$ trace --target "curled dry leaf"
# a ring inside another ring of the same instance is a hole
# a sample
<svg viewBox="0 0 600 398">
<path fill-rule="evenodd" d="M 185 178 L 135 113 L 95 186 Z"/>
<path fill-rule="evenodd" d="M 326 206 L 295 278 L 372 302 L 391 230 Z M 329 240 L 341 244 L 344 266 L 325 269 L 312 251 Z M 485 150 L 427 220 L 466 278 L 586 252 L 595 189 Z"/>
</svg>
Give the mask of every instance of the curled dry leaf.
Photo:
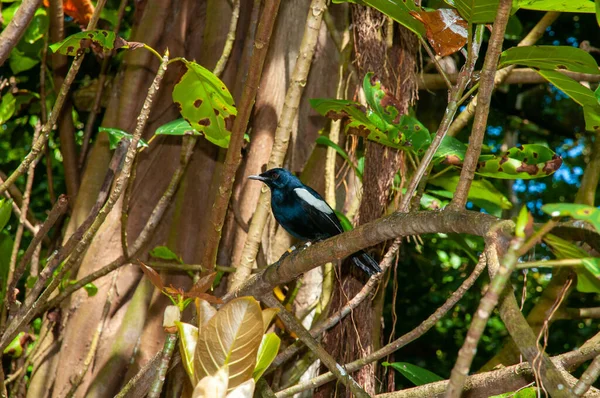
<svg viewBox="0 0 600 398">
<path fill-rule="evenodd" d="M 411 11 L 410 14 L 425 25 L 426 31 L 426 36 L 438 56 L 446 56 L 454 53 L 461 49 L 467 42 L 468 33 L 467 28 L 467 21 L 462 18 L 455 9 L 440 9 L 433 11 Z"/>
</svg>

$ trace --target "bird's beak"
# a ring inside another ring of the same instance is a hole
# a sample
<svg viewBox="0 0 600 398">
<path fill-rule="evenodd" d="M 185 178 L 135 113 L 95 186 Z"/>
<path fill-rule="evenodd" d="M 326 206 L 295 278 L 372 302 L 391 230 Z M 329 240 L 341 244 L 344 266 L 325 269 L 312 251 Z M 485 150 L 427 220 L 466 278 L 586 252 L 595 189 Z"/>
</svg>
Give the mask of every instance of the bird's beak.
<svg viewBox="0 0 600 398">
<path fill-rule="evenodd" d="M 252 175 L 247 178 L 249 179 L 256 180 L 260 181 L 265 182 L 268 180 L 267 178 L 259 175 Z"/>
</svg>

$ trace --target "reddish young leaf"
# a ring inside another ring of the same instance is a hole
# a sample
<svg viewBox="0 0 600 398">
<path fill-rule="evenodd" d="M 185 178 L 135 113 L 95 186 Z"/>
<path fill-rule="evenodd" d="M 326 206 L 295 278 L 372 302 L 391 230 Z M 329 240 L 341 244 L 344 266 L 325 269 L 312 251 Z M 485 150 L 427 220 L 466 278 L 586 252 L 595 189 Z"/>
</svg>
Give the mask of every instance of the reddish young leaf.
<svg viewBox="0 0 600 398">
<path fill-rule="evenodd" d="M 148 278 L 155 287 L 161 291 L 163 291 L 164 288 L 164 284 L 159 274 L 153 269 L 149 267 L 142 262 L 138 260 L 141 268 L 146 277 Z"/>
<path fill-rule="evenodd" d="M 458 13 L 455 9 L 439 9 L 434 11 L 411 11 L 410 14 L 425 25 L 427 38 L 434 49 L 439 56 L 446 56 L 456 52 L 462 48 L 467 42 L 467 38 L 468 34 L 467 29 L 468 23 Z"/>
<path fill-rule="evenodd" d="M 210 289 L 216 277 L 217 273 L 213 272 L 205 276 L 198 280 L 194 286 L 186 293 L 186 297 L 200 297 L 196 294 L 204 293 Z"/>
<path fill-rule="evenodd" d="M 63 0 L 63 10 L 65 14 L 71 17 L 78 23 L 83 26 L 86 26 L 89 22 L 94 11 L 94 7 L 91 0 Z M 44 7 L 49 7 L 49 0 L 44 0 L 43 3 Z"/>
<path fill-rule="evenodd" d="M 172 285 L 168 286 L 170 287 L 165 287 L 163 291 L 168 295 L 172 297 L 176 297 L 178 296 L 185 297 L 185 293 L 182 288 L 177 288 Z"/>
</svg>

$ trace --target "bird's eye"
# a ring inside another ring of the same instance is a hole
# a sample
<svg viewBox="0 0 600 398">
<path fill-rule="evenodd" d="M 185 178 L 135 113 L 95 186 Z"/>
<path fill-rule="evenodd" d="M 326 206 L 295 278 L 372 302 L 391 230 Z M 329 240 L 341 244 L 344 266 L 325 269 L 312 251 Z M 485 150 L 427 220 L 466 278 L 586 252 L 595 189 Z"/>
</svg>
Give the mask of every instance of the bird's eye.
<svg viewBox="0 0 600 398">
<path fill-rule="evenodd" d="M 272 180 L 277 180 L 279 177 L 279 173 L 276 173 L 276 172 L 272 174 L 271 177 Z"/>
</svg>

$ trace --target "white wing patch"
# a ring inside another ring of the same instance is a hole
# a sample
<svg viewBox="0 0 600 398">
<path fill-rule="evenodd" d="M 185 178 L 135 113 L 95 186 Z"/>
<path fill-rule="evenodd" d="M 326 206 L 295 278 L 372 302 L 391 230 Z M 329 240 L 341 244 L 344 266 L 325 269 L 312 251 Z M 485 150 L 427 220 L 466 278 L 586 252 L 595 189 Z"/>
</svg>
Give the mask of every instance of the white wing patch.
<svg viewBox="0 0 600 398">
<path fill-rule="evenodd" d="M 318 210 L 324 213 L 331 214 L 334 212 L 332 210 L 326 202 L 316 197 L 307 190 L 303 188 L 295 188 L 294 191 L 300 198 Z"/>
</svg>

